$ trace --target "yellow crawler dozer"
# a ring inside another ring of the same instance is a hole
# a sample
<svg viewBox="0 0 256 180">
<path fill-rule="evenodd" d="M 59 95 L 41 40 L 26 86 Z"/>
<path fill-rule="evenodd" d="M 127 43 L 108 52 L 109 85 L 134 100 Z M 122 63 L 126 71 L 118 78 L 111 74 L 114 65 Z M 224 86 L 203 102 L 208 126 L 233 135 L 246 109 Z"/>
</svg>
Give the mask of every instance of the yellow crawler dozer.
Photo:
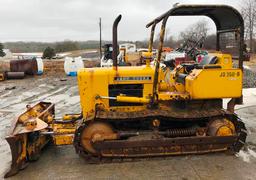
<svg viewBox="0 0 256 180">
<path fill-rule="evenodd" d="M 32 107 L 28 106 L 26 111 L 18 117 L 14 124 L 10 134 L 6 139 L 10 145 L 12 153 L 12 166 L 6 177 L 14 175 L 30 161 L 38 159 L 41 150 L 49 141 L 57 145 L 74 144 L 77 153 L 89 161 L 100 162 L 111 159 L 120 159 L 140 157 L 173 155 L 207 153 L 230 150 L 237 153 L 243 146 L 247 135 L 244 124 L 234 113 L 234 108 L 237 103 L 242 103 L 242 80 L 243 54 L 242 50 L 244 29 L 242 16 L 234 9 L 228 6 L 208 5 L 181 5 L 172 9 L 150 22 L 146 27 L 151 27 L 151 34 L 149 44 L 149 51 L 144 53 L 143 57 L 147 63 L 143 66 L 129 67 L 117 67 L 117 27 L 122 15 L 118 16 L 113 25 L 113 67 L 107 68 L 85 68 L 78 72 L 78 85 L 82 110 L 81 114 L 65 115 L 61 121 L 54 118 L 54 104 L 46 102 L 41 102 Z M 216 53 L 210 54 L 199 64 L 184 64 L 178 66 L 173 70 L 159 68 L 165 32 L 165 26 L 169 16 L 177 16 L 179 15 L 204 15 L 209 17 L 215 22 L 217 29 L 217 42 Z M 221 51 L 220 37 L 224 33 L 234 33 L 239 47 L 239 67 L 233 69 L 232 56 Z M 161 22 L 162 24 L 157 59 L 154 67 L 149 63 L 152 58 L 152 48 L 155 26 Z M 223 109 L 223 98 L 230 98 L 227 109 Z"/>
</svg>

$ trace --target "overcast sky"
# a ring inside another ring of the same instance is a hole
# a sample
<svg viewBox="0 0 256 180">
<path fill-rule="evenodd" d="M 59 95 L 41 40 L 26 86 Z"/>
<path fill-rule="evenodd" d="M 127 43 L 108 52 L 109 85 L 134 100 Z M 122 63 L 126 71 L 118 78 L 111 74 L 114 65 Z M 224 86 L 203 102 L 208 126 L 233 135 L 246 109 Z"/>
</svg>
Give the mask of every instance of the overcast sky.
<svg viewBox="0 0 256 180">
<path fill-rule="evenodd" d="M 179 2 L 182 4 L 208 4 L 210 0 L 0 0 L 0 20 L 1 24 L 0 33 L 0 41 L 4 42 L 9 41 L 45 41 L 50 42 L 54 41 L 73 40 L 83 41 L 88 40 L 99 40 L 99 28 L 98 24 L 100 16 L 102 19 L 102 25 L 103 29 L 102 36 L 104 40 L 111 40 L 111 31 L 113 21 L 118 14 L 122 14 L 123 16 L 119 26 L 119 40 L 146 40 L 149 36 L 149 29 L 144 28 L 146 24 L 153 19 L 171 8 L 174 3 Z M 196 22 L 202 18 L 188 17 L 176 17 L 169 20 L 168 24 L 169 34 L 176 36 L 185 28 L 191 24 Z M 240 10 L 242 0 L 214 0 L 214 3 L 223 4 L 228 4 Z M 212 21 L 207 18 L 203 18 L 208 21 L 212 32 L 216 31 Z"/>
</svg>

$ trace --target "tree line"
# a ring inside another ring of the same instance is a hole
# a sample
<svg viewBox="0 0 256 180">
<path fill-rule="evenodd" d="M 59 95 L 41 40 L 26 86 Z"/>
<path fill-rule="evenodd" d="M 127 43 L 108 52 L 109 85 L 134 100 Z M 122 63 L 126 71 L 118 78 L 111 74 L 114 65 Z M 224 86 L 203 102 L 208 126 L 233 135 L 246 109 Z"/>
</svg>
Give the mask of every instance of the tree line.
<svg viewBox="0 0 256 180">
<path fill-rule="evenodd" d="M 42 52 L 48 47 L 54 48 L 56 51 L 57 52 L 64 52 L 68 51 L 84 49 L 97 48 L 98 46 L 98 41 L 78 41 L 64 40 L 66 41 L 58 42 L 25 42 L 21 41 L 17 42 L 7 42 L 3 43 L 3 44 L 6 49 L 10 49 L 11 52 L 19 53 L 22 52 Z"/>
</svg>

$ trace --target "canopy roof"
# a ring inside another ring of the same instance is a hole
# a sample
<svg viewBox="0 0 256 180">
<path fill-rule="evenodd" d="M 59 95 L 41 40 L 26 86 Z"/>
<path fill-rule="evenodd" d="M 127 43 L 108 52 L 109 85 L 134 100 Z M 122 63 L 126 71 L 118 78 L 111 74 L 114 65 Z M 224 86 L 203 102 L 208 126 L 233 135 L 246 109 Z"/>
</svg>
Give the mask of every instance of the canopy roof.
<svg viewBox="0 0 256 180">
<path fill-rule="evenodd" d="M 217 31 L 236 29 L 240 28 L 240 33 L 243 33 L 244 29 L 244 26 L 243 19 L 241 15 L 237 10 L 230 6 L 224 5 L 178 5 L 178 6 L 171 9 L 162 15 L 158 17 L 149 23 L 146 27 L 149 27 L 154 24 L 154 22 L 158 23 L 166 17 L 169 16 L 206 16 L 212 19 L 216 25 Z"/>
</svg>

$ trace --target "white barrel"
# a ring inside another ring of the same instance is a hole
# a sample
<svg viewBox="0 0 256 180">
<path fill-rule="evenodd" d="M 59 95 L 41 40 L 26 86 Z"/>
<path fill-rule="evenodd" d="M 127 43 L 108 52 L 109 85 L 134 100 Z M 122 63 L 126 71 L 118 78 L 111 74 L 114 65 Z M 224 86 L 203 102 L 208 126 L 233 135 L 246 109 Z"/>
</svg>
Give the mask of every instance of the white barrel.
<svg viewBox="0 0 256 180">
<path fill-rule="evenodd" d="M 44 67 L 43 60 L 40 58 L 36 58 L 38 71 L 37 72 L 38 75 L 42 75 L 43 73 Z"/>
<path fill-rule="evenodd" d="M 64 69 L 65 73 L 69 76 L 75 76 L 77 75 L 77 71 L 82 68 L 84 68 L 84 64 L 82 58 L 80 57 L 73 58 L 69 57 L 66 57 L 65 60 L 64 65 Z"/>
</svg>

